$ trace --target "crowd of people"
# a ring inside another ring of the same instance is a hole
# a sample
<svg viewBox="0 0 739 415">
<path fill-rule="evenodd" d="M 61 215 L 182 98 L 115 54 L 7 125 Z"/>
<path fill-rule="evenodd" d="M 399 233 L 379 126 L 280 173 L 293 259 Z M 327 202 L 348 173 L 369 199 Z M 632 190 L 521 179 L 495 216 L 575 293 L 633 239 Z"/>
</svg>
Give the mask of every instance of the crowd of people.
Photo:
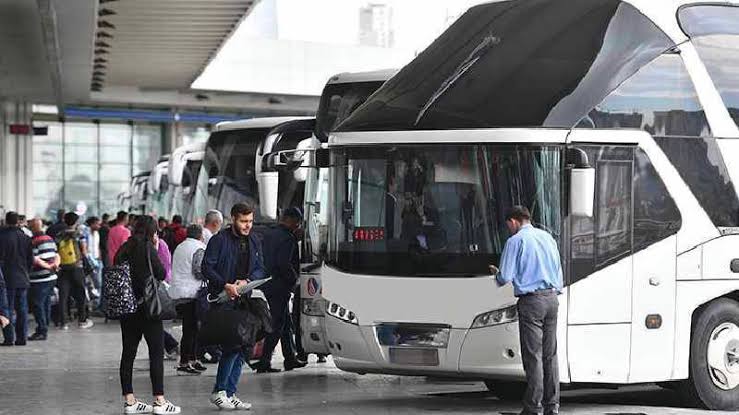
<svg viewBox="0 0 739 415">
<path fill-rule="evenodd" d="M 206 214 L 203 225 L 195 224 L 185 225 L 181 216 L 176 215 L 170 220 L 120 211 L 113 220 L 106 214 L 100 218 L 92 216 L 83 221 L 78 213 L 59 211 L 55 222 L 45 224 L 39 217 L 28 221 L 16 212 L 8 212 L 0 232 L 0 321 L 3 329 L 3 346 L 24 346 L 29 341 L 45 341 L 50 335 L 49 327 L 52 323 L 61 330 L 69 330 L 72 319 L 76 317 L 78 330 L 90 330 L 94 325 L 92 317 L 106 318 L 106 273 L 125 264 L 129 272 L 132 291 L 140 305 L 144 300 L 147 281 L 151 278 L 164 282 L 182 325 L 182 335 L 179 341 L 167 330 L 161 320 L 149 318 L 141 306 L 136 312 L 120 318 L 122 346 L 120 376 L 125 413 L 179 413 L 181 409 L 164 398 L 164 360 L 179 357 L 176 374 L 197 376 L 207 370 L 206 363 L 218 363 L 216 381 L 210 401 L 220 409 L 243 410 L 252 406 L 236 397 L 236 389 L 245 363 L 258 373 L 279 372 L 271 363 L 275 347 L 281 342 L 285 371 L 307 366 L 307 354 L 302 350 L 299 333 L 299 237 L 303 216 L 298 208 L 284 210 L 278 224 L 257 235 L 253 232 L 254 212 L 252 207 L 239 203 L 230 212 L 231 225 L 222 230 L 224 219 L 222 212 L 213 209 Z M 261 287 L 269 307 L 270 328 L 258 355 L 252 346 L 236 345 L 199 345 L 199 331 L 204 318 L 202 293 L 206 292 L 206 307 L 225 309 L 239 306 L 239 300 L 247 282 L 268 278 L 272 279 Z M 134 359 L 142 336 L 148 345 L 151 383 L 154 402 L 150 405 L 135 398 L 132 383 Z M 210 303 L 207 299 L 221 295 L 230 300 L 222 304 Z M 36 327 L 29 336 L 29 305 Z M 325 356 L 319 356 L 319 362 L 325 362 Z"/>
</svg>

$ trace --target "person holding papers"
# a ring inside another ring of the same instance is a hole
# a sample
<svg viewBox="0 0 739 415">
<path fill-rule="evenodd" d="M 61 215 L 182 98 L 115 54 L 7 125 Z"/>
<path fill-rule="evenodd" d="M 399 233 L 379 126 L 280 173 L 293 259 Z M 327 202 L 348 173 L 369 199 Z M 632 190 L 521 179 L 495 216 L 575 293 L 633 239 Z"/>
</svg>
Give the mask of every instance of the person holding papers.
<svg viewBox="0 0 739 415">
<path fill-rule="evenodd" d="M 251 280 L 265 279 L 260 240 L 252 233 L 254 218 L 254 208 L 242 203 L 236 203 L 231 210 L 232 225 L 212 237 L 207 246 L 202 265 L 203 274 L 208 281 L 209 296 L 216 297 L 224 290 L 230 299 L 235 300 L 241 295 L 239 291 Z M 242 401 L 235 395 L 244 363 L 248 357 L 246 347 L 223 347 L 223 355 L 219 362 L 214 389 L 210 401 L 220 409 L 247 410 L 251 408 L 251 404 Z M 222 304 L 212 304 L 211 307 L 236 307 L 234 300 Z"/>
</svg>

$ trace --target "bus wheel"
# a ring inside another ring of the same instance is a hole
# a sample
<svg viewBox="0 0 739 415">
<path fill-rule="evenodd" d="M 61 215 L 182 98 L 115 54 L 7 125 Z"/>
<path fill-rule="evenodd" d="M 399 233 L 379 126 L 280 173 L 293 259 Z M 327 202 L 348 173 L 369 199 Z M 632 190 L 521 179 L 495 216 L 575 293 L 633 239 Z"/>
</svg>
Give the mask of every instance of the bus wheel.
<svg viewBox="0 0 739 415">
<path fill-rule="evenodd" d="M 695 320 L 691 342 L 690 357 L 690 376 L 685 386 L 689 395 L 696 404 L 712 410 L 727 410 L 731 411 L 739 409 L 739 303 L 729 299 L 723 298 L 715 301 L 708 305 Z"/>
<path fill-rule="evenodd" d="M 484 383 L 491 392 L 500 399 L 506 401 L 520 401 L 523 397 L 527 384 L 522 382 L 499 381 L 493 380 L 486 380 Z"/>
</svg>

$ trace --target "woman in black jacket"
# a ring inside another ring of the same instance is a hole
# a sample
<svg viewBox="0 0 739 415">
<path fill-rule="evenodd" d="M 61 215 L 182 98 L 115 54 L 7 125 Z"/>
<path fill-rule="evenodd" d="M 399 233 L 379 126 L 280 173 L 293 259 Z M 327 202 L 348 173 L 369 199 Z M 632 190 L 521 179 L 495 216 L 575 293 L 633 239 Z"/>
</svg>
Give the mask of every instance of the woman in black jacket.
<svg viewBox="0 0 739 415">
<path fill-rule="evenodd" d="M 139 311 L 120 320 L 123 347 L 120 366 L 120 377 L 122 392 L 125 398 L 124 413 L 129 414 L 144 413 L 165 414 L 179 414 L 181 409 L 164 398 L 163 378 L 164 334 L 162 321 L 148 319 L 142 306 Z M 115 264 L 119 265 L 124 262 L 129 262 L 133 291 L 138 300 L 143 297 L 145 284 L 150 275 L 160 281 L 165 279 L 165 271 L 157 256 L 157 227 L 154 219 L 148 216 L 142 216 L 136 223 L 133 235 L 122 245 L 115 258 Z M 137 400 L 133 393 L 132 378 L 133 366 L 141 336 L 145 338 L 149 350 L 150 372 L 153 393 L 155 400 L 152 406 Z"/>
</svg>

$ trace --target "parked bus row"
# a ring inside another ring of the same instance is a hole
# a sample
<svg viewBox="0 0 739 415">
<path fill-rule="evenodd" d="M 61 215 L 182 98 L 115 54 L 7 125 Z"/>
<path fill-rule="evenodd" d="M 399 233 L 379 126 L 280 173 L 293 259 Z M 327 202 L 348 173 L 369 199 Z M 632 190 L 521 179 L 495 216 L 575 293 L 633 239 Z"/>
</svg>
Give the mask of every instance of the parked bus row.
<svg viewBox="0 0 739 415">
<path fill-rule="evenodd" d="M 498 266 L 507 234 L 503 213 L 512 205 L 525 205 L 531 211 L 533 224 L 554 236 L 562 254 L 565 288 L 560 300 L 558 343 L 561 382 L 572 385 L 657 383 L 683 390 L 686 398 L 711 409 L 739 409 L 739 77 L 739 2 L 627 0 L 536 0 L 489 2 L 472 8 L 401 71 L 336 75 L 325 87 L 316 118 L 265 118 L 218 124 L 189 174 L 188 191 L 174 166 L 162 178 L 154 167 L 148 185 L 139 178 L 132 179 L 131 202 L 181 186 L 172 204 L 196 222 L 212 207 L 226 212 L 232 203 L 244 201 L 258 207 L 257 225 L 273 224 L 281 208 L 303 205 L 306 235 L 302 243 L 302 340 L 307 353 L 331 353 L 338 368 L 351 372 L 462 377 L 481 380 L 502 398 L 521 394 L 524 377 L 518 335 L 516 300 L 510 287 L 497 287 L 490 265 Z"/>
</svg>

